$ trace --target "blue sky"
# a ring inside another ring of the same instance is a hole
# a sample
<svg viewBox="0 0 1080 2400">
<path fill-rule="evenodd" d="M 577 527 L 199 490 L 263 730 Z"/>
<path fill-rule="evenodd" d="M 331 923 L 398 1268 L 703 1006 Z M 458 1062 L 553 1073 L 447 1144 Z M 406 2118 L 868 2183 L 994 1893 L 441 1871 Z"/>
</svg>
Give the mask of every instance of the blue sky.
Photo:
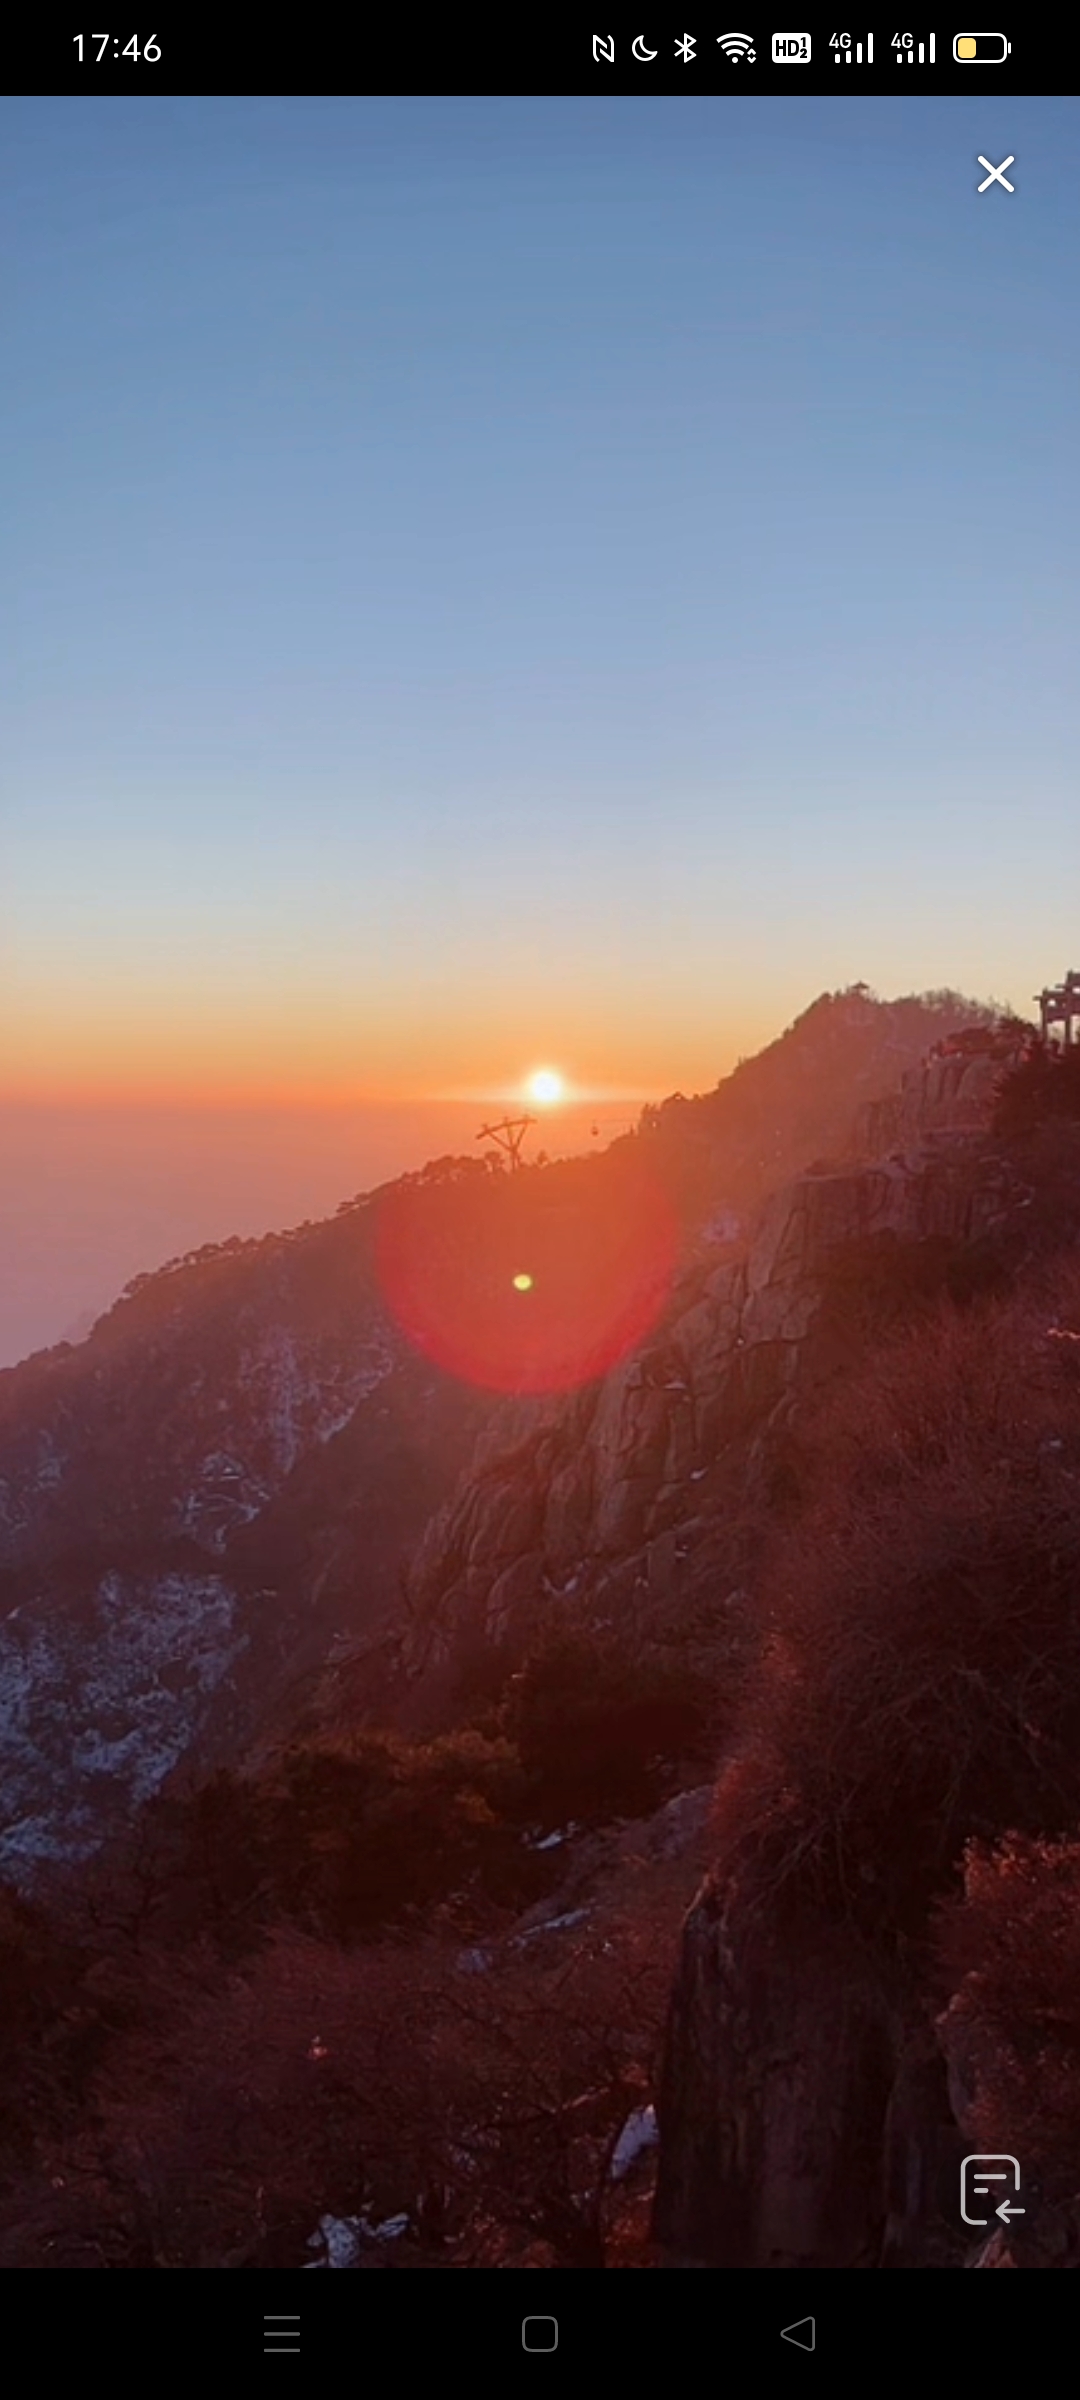
<svg viewBox="0 0 1080 2400">
<path fill-rule="evenodd" d="M 1076 789 L 1076 104 L 1040 100 L 76 100 L 11 103 L 3 111 L 15 370 L 4 401 L 9 792 L 4 807 L 9 927 L 30 1081 L 59 1074 L 73 977 L 84 993 L 74 1066 L 92 1081 L 143 1055 L 122 1020 L 141 1012 L 157 1042 L 178 1010 L 194 1066 L 224 1013 L 237 1070 L 263 1041 L 284 1040 L 285 1073 L 423 1083 L 424 1020 L 440 1009 L 433 1084 L 466 1077 L 484 1052 L 492 981 L 510 977 L 509 1024 L 537 1024 L 557 952 L 564 1043 L 568 1004 L 605 1015 L 644 974 L 653 1022 L 638 1081 L 684 1081 L 747 1017 L 769 1018 L 763 986 L 782 944 L 795 1001 L 857 973 L 884 987 L 952 978 L 1020 995 L 1035 972 L 1060 972 L 1069 921 L 1058 861 Z M 975 195 L 976 152 L 1016 153 L 1015 194 Z M 161 1054 L 179 1073 L 176 1022 Z"/>
<path fill-rule="evenodd" d="M 4 1091 L 31 1099 L 408 1098 L 503 1086 L 543 1057 L 586 1090 L 699 1088 L 826 988 L 863 978 L 885 992 L 948 982 L 1018 1002 L 1076 960 L 1072 883 L 1078 722 L 1075 234 L 1078 102 L 1002 99 L 984 88 L 975 99 L 36 100 L 0 103 L 0 201 L 6 257 L 0 973 Z M 1016 156 L 1015 193 L 976 194 L 976 153 Z"/>
</svg>

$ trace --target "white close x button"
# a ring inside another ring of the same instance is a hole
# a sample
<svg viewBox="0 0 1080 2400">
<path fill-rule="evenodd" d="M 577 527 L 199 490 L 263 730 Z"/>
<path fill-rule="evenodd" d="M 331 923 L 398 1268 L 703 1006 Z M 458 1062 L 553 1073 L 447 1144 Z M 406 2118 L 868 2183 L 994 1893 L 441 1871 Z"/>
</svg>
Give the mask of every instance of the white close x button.
<svg viewBox="0 0 1080 2400">
<path fill-rule="evenodd" d="M 1014 155 L 1010 154 L 996 167 L 986 158 L 982 154 L 978 154 L 978 163 L 988 170 L 986 179 L 977 186 L 978 193 L 983 193 L 994 183 L 1000 183 L 1007 192 L 1014 192 L 1015 186 L 1006 179 L 1004 170 L 1015 163 Z"/>
</svg>

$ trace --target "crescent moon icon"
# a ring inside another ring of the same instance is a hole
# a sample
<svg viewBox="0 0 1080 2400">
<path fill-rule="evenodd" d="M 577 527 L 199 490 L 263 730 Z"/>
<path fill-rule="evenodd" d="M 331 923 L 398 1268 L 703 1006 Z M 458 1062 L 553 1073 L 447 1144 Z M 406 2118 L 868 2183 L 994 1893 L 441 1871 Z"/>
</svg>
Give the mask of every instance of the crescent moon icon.
<svg viewBox="0 0 1080 2400">
<path fill-rule="evenodd" d="M 641 61 L 652 61 L 658 54 L 656 50 L 650 50 L 646 45 L 644 36 L 637 36 L 632 45 L 632 50 L 634 57 Z"/>
</svg>

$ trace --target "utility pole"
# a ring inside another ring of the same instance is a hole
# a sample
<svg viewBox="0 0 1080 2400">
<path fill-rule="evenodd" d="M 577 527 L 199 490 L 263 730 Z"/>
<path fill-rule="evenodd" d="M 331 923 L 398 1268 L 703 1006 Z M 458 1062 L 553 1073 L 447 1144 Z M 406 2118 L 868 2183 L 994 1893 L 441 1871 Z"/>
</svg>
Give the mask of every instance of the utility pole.
<svg viewBox="0 0 1080 2400">
<path fill-rule="evenodd" d="M 533 1116 L 525 1115 L 516 1119 L 505 1119 L 493 1125 L 485 1125 L 477 1134 L 476 1139 L 494 1141 L 500 1153 L 508 1159 L 511 1170 L 516 1170 L 524 1163 L 520 1154 L 527 1130 L 538 1121 Z"/>
</svg>

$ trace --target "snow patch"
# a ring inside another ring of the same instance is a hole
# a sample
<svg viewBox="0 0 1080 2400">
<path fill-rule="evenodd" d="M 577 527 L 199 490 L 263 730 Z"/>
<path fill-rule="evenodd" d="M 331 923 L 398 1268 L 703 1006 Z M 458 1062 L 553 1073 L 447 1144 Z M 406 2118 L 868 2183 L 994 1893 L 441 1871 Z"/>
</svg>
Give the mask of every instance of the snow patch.
<svg viewBox="0 0 1080 2400">
<path fill-rule="evenodd" d="M 361 2229 L 361 2220 L 355 2217 L 341 2218 L 328 2214 L 320 2218 L 317 2231 L 309 2239 L 306 2246 L 311 2250 L 323 2246 L 326 2256 L 310 2263 L 314 2266 L 336 2269 L 355 2268 L 359 2256 Z"/>
<path fill-rule="evenodd" d="M 386 1339 L 372 1337 L 355 1350 L 302 1354 L 292 1332 L 280 1323 L 267 1329 L 243 1361 L 239 1381 L 253 1401 L 276 1474 L 288 1476 L 300 1459 L 315 1443 L 325 1444 L 348 1424 L 356 1409 L 395 1368 L 395 1355 Z"/>
<path fill-rule="evenodd" d="M 491 1953 L 481 1948 L 472 1948 L 459 1953 L 456 1962 L 458 1971 L 465 1974 L 473 1975 L 489 1972 L 491 1964 Z"/>
<path fill-rule="evenodd" d="M 318 2229 L 307 2241 L 307 2249 L 323 2248 L 326 2256 L 309 2262 L 310 2268 L 343 2269 L 356 2268 L 364 2240 L 383 2243 L 398 2239 L 407 2233 L 410 2221 L 407 2212 L 374 2222 L 366 2216 L 337 2217 L 328 2213 L 320 2218 Z"/>
<path fill-rule="evenodd" d="M 523 1946 L 552 1931 L 570 1929 L 586 1921 L 592 1915 L 589 1908 L 580 1908 L 544 1920 L 524 1933 L 515 1937 L 512 1946 L 517 1947 Z"/>
<path fill-rule="evenodd" d="M 610 2172 L 612 2181 L 622 2181 L 641 2155 L 657 2146 L 659 2138 L 655 2107 L 651 2103 L 630 2113 L 622 2129 L 612 2156 Z"/>
<path fill-rule="evenodd" d="M 60 1457 L 51 1434 L 46 1429 L 39 1438 L 36 1483 L 39 1490 L 49 1490 L 61 1483 L 66 1462 Z"/>
<path fill-rule="evenodd" d="M 24 1889 L 44 1864 L 85 1859 L 98 1847 L 106 1831 L 148 1800 L 191 1745 L 212 1697 L 248 1643 L 236 1626 L 236 1595 L 218 1576 L 176 1572 L 154 1577 L 110 1571 L 61 1609 L 47 1587 L 0 1629 L 0 1775 L 7 1821 L 0 1835 L 0 1871 Z"/>
<path fill-rule="evenodd" d="M 552 1832 L 543 1838 L 527 1835 L 523 1839 L 523 1845 L 538 1853 L 546 1852 L 560 1846 L 573 1836 L 580 1829 L 576 1821 L 571 1821 L 568 1825 Z"/>
</svg>

